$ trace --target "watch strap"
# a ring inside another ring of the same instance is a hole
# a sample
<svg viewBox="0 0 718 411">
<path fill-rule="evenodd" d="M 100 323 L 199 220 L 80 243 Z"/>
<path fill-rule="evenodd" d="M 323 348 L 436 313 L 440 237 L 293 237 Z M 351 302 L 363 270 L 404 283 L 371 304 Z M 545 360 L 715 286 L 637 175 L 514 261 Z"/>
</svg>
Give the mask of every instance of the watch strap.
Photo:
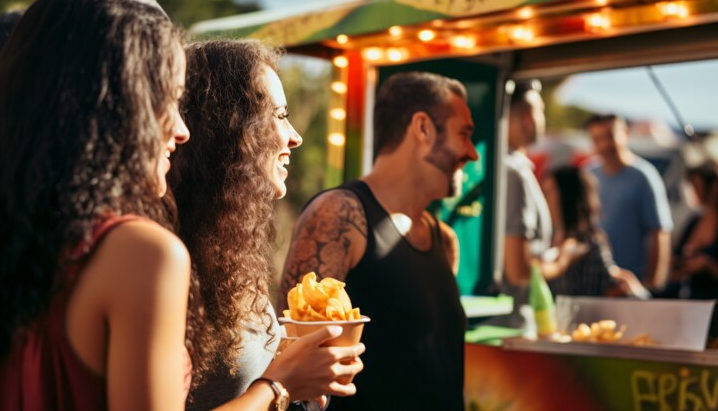
<svg viewBox="0 0 718 411">
<path fill-rule="evenodd" d="M 278 382 L 265 377 L 260 377 L 251 382 L 250 386 L 258 382 L 263 381 L 269 384 L 271 388 L 275 394 L 275 399 L 274 403 L 276 411 L 284 411 L 287 409 L 289 402 L 289 394 L 282 384 Z"/>
</svg>

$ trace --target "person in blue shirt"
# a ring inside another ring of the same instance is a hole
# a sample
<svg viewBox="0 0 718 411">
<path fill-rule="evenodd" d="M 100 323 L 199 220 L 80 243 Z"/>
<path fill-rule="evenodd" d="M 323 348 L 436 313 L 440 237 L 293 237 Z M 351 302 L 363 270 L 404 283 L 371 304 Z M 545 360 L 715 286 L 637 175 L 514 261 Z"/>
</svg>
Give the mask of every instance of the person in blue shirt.
<svg viewBox="0 0 718 411">
<path fill-rule="evenodd" d="M 602 210 L 600 222 L 601 227 L 607 234 L 614 253 L 616 264 L 633 272 L 650 290 L 660 290 L 666 282 L 670 260 L 670 235 L 673 225 L 664 184 L 659 173 L 650 163 L 631 152 L 627 145 L 628 131 L 626 122 L 614 114 L 591 116 L 586 123 L 586 129 L 592 140 L 596 151 L 601 161 L 589 168 L 599 181 L 599 194 Z"/>
</svg>

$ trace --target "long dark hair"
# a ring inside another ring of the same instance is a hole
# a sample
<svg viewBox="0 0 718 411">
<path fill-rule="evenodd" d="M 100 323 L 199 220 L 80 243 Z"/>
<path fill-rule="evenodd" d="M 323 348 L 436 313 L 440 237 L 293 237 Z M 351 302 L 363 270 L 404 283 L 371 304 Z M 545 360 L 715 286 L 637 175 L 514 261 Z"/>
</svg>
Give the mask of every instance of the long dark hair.
<svg viewBox="0 0 718 411">
<path fill-rule="evenodd" d="M 192 44 L 186 48 L 188 58 L 186 93 L 181 106 L 186 123 L 193 137 L 192 145 L 178 148 L 169 177 L 169 184 L 177 205 L 180 236 L 187 246 L 193 259 L 193 276 L 199 280 L 206 324 L 195 336 L 194 345 L 203 348 L 193 356 L 196 380 L 201 381 L 211 362 L 219 360 L 232 374 L 238 370 L 237 356 L 243 346 L 240 331 L 250 321 L 261 321 L 270 332 L 272 323 L 266 312 L 269 279 L 271 271 L 271 254 L 275 236 L 273 202 L 276 192 L 267 175 L 267 165 L 279 146 L 270 136 L 274 135 L 273 105 L 265 86 L 264 67 L 276 70 L 280 52 L 253 40 L 236 41 L 211 41 Z"/>
<path fill-rule="evenodd" d="M 596 189 L 588 174 L 575 166 L 562 166 L 550 172 L 549 177 L 554 179 L 558 190 L 565 235 L 569 237 L 582 237 L 595 234 L 598 229 L 597 219 L 598 211 Z"/>
<path fill-rule="evenodd" d="M 158 8 L 132 0 L 39 0 L 28 9 L 0 54 L 0 231 L 0 357 L 7 355 L 13 338 L 46 310 L 54 293 L 67 285 L 61 272 L 68 263 L 67 247 L 89 239 L 94 225 L 109 213 L 135 213 L 165 223 L 165 212 L 158 198 L 157 163 L 165 143 L 159 116 L 176 97 L 173 71 L 177 47 L 181 45 L 181 33 Z"/>
</svg>

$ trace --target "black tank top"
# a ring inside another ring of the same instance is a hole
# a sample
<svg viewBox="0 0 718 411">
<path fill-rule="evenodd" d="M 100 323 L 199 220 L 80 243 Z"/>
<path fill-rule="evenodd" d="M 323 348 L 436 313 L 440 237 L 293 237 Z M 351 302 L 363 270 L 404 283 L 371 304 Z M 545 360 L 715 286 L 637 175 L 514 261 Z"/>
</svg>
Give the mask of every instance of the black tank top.
<svg viewBox="0 0 718 411">
<path fill-rule="evenodd" d="M 466 320 L 459 298 L 458 288 L 442 246 L 438 224 L 434 218 L 431 247 L 427 252 L 416 249 L 398 231 L 385 210 L 378 202 L 367 185 L 361 181 L 353 181 L 341 187 L 355 193 L 362 203 L 367 221 L 368 235 L 366 251 L 357 266 L 349 272 L 346 278 L 346 289 L 354 305 L 372 319 L 365 327 L 362 338 L 368 350 L 361 357 L 366 367 L 354 380 L 358 392 L 354 397 L 335 397 L 331 399 L 330 410 L 344 411 L 357 410 L 463 411 L 464 339 Z"/>
</svg>

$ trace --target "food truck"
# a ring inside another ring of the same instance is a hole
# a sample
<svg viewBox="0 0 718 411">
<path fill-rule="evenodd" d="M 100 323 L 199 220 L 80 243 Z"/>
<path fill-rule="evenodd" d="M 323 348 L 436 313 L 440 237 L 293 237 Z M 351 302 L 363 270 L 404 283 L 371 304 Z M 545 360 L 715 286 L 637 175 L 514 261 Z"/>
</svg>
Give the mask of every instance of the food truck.
<svg viewBox="0 0 718 411">
<path fill-rule="evenodd" d="M 653 1 L 641 0 L 358 0 L 320 2 L 202 22 L 191 29 L 198 38 L 225 37 L 254 37 L 285 46 L 289 52 L 327 59 L 332 65 L 330 106 L 327 115 L 327 187 L 364 174 L 372 167 L 372 109 L 377 86 L 392 73 L 414 70 L 431 71 L 463 81 L 476 128 L 472 137 L 481 160 L 466 166 L 463 196 L 438 203 L 435 211 L 458 232 L 461 258 L 457 281 L 462 296 L 481 295 L 502 270 L 505 187 L 502 158 L 507 151 L 507 97 L 515 80 L 548 79 L 589 71 L 718 58 L 718 0 Z M 561 298 L 558 305 L 559 328 L 569 333 L 579 320 L 588 323 L 608 317 L 627 326 L 630 334 L 650 333 L 654 346 L 591 343 L 530 341 L 520 338 L 501 339 L 498 346 L 479 342 L 498 341 L 484 329 L 467 332 L 465 402 L 468 410 L 718 410 L 718 352 L 706 348 L 713 303 L 650 301 L 627 301 L 627 305 L 604 299 Z M 507 304 L 504 299 L 472 301 L 468 310 L 477 315 L 499 314 Z"/>
</svg>

